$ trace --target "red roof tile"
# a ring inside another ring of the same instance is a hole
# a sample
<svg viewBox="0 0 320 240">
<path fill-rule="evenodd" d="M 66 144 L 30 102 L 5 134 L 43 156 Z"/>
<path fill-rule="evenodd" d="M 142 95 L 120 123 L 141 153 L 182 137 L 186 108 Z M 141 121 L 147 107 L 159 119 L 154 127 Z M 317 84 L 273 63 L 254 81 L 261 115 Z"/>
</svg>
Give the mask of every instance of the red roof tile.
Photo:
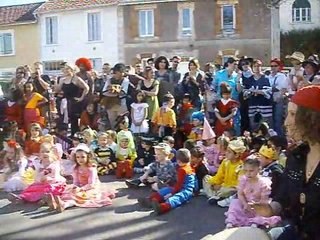
<svg viewBox="0 0 320 240">
<path fill-rule="evenodd" d="M 12 24 L 17 23 L 33 21 L 37 20 L 33 13 L 42 3 L 32 3 L 34 4 L 29 4 L 10 6 L 6 6 L 0 7 L 0 25 Z"/>
<path fill-rule="evenodd" d="M 118 4 L 119 0 L 49 0 L 49 1 L 43 4 L 37 11 L 37 13 L 42 13 L 58 11 L 65 10 L 71 10 L 82 9 L 90 7 L 101 6 L 115 5 Z"/>
</svg>

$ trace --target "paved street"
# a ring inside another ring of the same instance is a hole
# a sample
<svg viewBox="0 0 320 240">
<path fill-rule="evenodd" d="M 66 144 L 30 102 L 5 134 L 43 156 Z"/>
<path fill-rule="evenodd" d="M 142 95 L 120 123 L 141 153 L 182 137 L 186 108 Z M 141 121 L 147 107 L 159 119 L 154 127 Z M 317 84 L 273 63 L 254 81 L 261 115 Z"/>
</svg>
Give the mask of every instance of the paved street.
<svg viewBox="0 0 320 240">
<path fill-rule="evenodd" d="M 118 191 L 117 197 L 111 206 L 97 209 L 85 209 L 75 208 L 66 210 L 63 214 L 58 214 L 51 212 L 45 207 L 38 208 L 38 206 L 33 204 L 19 205 L 14 206 L 6 199 L 7 193 L 0 192 L 0 239 L 10 240 L 13 239 L 47 239 L 59 240 L 68 239 L 108 239 L 112 240 L 137 239 L 153 240 L 157 239 L 176 240 L 174 239 L 193 240 L 200 239 L 209 234 L 215 233 L 224 228 L 224 210 L 217 207 L 212 207 L 207 204 L 205 198 L 201 196 L 193 199 L 190 203 L 167 214 L 160 216 L 155 216 L 149 211 L 141 211 L 136 200 L 138 196 L 146 196 L 149 191 L 147 188 L 136 189 L 128 189 L 123 181 L 118 181 L 112 176 L 107 176 L 102 179 L 108 186 L 112 187 Z"/>
</svg>

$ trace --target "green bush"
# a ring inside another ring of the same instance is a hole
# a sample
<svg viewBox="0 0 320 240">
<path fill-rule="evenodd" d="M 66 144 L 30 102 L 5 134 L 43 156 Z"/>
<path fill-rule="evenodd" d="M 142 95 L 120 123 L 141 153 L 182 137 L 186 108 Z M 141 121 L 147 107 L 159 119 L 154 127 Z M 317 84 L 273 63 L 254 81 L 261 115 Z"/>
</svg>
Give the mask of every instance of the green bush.
<svg viewBox="0 0 320 240">
<path fill-rule="evenodd" d="M 307 30 L 293 30 L 288 32 L 282 33 L 281 34 L 281 59 L 286 60 L 285 61 L 285 63 L 290 65 L 290 63 L 285 58 L 286 55 L 290 55 L 295 51 L 299 51 L 305 54 L 306 58 L 312 54 L 314 53 L 319 54 L 320 54 L 320 28 L 315 28 L 317 29 Z"/>
</svg>

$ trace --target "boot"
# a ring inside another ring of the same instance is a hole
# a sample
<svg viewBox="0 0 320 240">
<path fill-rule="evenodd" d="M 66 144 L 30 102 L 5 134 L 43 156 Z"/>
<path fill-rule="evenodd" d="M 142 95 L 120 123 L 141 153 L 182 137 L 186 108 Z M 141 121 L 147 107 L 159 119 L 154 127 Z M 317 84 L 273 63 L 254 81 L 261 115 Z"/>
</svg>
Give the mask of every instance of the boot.
<svg viewBox="0 0 320 240">
<path fill-rule="evenodd" d="M 161 215 L 162 214 L 170 211 L 171 209 L 171 207 L 169 203 L 160 203 L 153 201 L 152 202 L 152 207 L 154 211 L 157 215 Z"/>
<path fill-rule="evenodd" d="M 153 192 L 150 196 L 150 200 L 155 202 L 159 203 L 163 202 L 163 199 L 161 195 L 157 192 Z"/>
<path fill-rule="evenodd" d="M 140 179 L 138 178 L 139 179 L 126 180 L 125 182 L 129 189 L 130 188 L 138 188 L 141 183 Z"/>
</svg>

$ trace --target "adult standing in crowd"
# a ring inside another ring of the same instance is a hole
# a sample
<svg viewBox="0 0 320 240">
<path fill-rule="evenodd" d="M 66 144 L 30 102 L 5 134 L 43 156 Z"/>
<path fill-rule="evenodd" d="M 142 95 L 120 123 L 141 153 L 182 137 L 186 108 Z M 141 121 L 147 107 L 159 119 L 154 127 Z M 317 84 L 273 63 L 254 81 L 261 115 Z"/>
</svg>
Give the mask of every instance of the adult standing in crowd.
<svg viewBox="0 0 320 240">
<path fill-rule="evenodd" d="M 89 90 L 88 97 L 91 97 L 93 93 L 94 89 L 93 78 L 92 80 L 91 72 L 93 68 L 91 60 L 87 58 L 80 58 L 78 59 L 77 59 L 75 64 L 78 66 L 79 70 L 79 72 L 77 72 L 77 76 L 81 78 L 89 87 Z"/>
<path fill-rule="evenodd" d="M 155 61 L 154 65 L 157 70 L 155 72 L 155 79 L 159 81 L 160 84 L 159 87 L 158 99 L 160 103 L 160 107 L 162 105 L 163 101 L 163 96 L 169 92 L 172 94 L 174 90 L 174 85 L 170 83 L 169 67 L 169 63 L 168 59 L 164 56 L 159 56 Z"/>
<path fill-rule="evenodd" d="M 200 65 L 198 59 L 191 59 L 189 62 L 188 66 L 189 72 L 185 73 L 185 74 L 181 83 L 181 87 L 183 92 L 183 94 L 189 94 L 193 104 L 194 108 L 200 111 L 202 106 L 201 97 L 203 94 L 205 90 L 204 74 L 200 69 Z"/>
<path fill-rule="evenodd" d="M 140 81 L 137 88 L 141 90 L 144 94 L 146 99 L 146 103 L 148 104 L 148 114 L 147 119 L 151 120 L 154 115 L 157 111 L 159 107 L 158 97 L 159 87 L 159 81 L 155 79 L 153 67 L 152 69 L 150 66 L 146 66 L 148 67 L 145 67 L 144 75 L 144 79 Z"/>
<path fill-rule="evenodd" d="M 40 62 L 36 62 L 33 64 L 33 68 L 34 72 L 31 75 L 31 79 L 28 80 L 31 81 L 32 81 L 36 91 L 40 94 L 46 97 L 48 97 L 47 91 L 50 87 L 51 83 L 50 77 L 47 75 L 43 74 L 43 64 Z"/>
<path fill-rule="evenodd" d="M 55 88 L 55 92 L 59 94 L 62 90 L 64 98 L 62 101 L 60 109 L 64 110 L 63 111 L 63 123 L 71 123 L 71 133 L 72 135 L 79 131 L 79 120 L 81 112 L 86 108 L 84 100 L 87 95 L 89 91 L 89 86 L 81 78 L 76 75 L 79 70 L 79 68 L 70 64 L 66 63 L 62 70 L 64 78 L 61 78 L 59 82 Z"/>
<path fill-rule="evenodd" d="M 222 83 L 226 83 L 231 87 L 232 91 L 231 95 L 232 99 L 239 102 L 239 91 L 240 93 L 242 87 L 241 86 L 240 80 L 242 72 L 237 73 L 236 71 L 238 63 L 237 59 L 233 58 L 234 57 L 229 57 L 226 62 L 225 64 L 225 68 L 217 72 L 216 75 L 215 81 L 217 92 L 218 97 L 220 97 L 221 96 L 220 87 Z M 237 136 L 239 136 L 241 132 L 241 118 L 240 113 L 238 110 L 237 113 L 234 118 L 234 128 L 236 132 Z"/>
<path fill-rule="evenodd" d="M 312 240 L 319 239 L 320 231 L 320 207 L 319 203 L 320 195 L 320 157 L 320 125 L 319 121 L 320 115 L 320 86 L 308 86 L 297 91 L 288 106 L 288 114 L 285 123 L 287 130 L 288 136 L 299 142 L 302 138 L 305 143 L 298 146 L 288 154 L 287 164 L 282 179 L 279 183 L 279 191 L 274 198 L 270 205 L 253 205 L 258 213 L 266 216 L 283 214 L 290 223 L 283 228 L 277 228 L 273 229 L 269 232 L 274 239 L 283 240 Z"/>
<path fill-rule="evenodd" d="M 259 126 L 260 126 L 261 122 L 267 122 L 270 126 L 272 123 L 272 90 L 269 81 L 262 72 L 262 62 L 257 59 L 253 61 L 253 75 L 248 78 L 243 78 L 243 88 L 244 86 L 243 93 L 244 99 L 247 99 L 248 105 L 248 114 L 250 121 L 250 125 L 251 131 L 256 131 Z"/>
<path fill-rule="evenodd" d="M 286 58 L 290 60 L 290 61 L 293 66 L 289 73 L 288 77 L 290 88 L 290 93 L 293 94 L 297 91 L 299 82 L 302 78 L 304 74 L 304 69 L 302 66 L 303 61 L 304 63 L 305 58 L 304 54 L 296 51 L 290 55 L 287 55 Z"/>
<path fill-rule="evenodd" d="M 126 66 L 121 63 L 117 63 L 113 68 L 113 77 L 107 81 L 103 90 L 104 99 L 103 103 L 107 111 L 109 120 L 112 128 L 114 129 L 116 125 L 116 118 L 120 115 L 124 113 L 128 110 L 127 105 L 126 99 L 128 92 L 129 84 L 129 80 L 126 76 Z"/>
<path fill-rule="evenodd" d="M 273 127 L 277 134 L 281 136 L 284 136 L 284 131 L 283 126 L 285 114 L 285 95 L 288 91 L 289 87 L 286 75 L 281 72 L 283 68 L 283 64 L 280 59 L 276 58 L 270 61 L 271 71 L 270 75 L 268 77 L 270 84 L 272 88 L 273 98 Z"/>
<path fill-rule="evenodd" d="M 305 80 L 306 80 L 312 83 L 315 77 L 318 73 L 319 69 L 319 62 L 316 60 L 310 59 L 308 59 L 302 63 L 302 65 L 304 69 L 304 76 Z"/>
<path fill-rule="evenodd" d="M 25 69 L 23 66 L 20 66 L 16 68 L 15 77 L 11 80 L 10 89 L 18 89 L 22 92 L 20 93 L 24 93 L 24 84 L 26 83 L 27 79 L 25 78 L 26 74 Z"/>
</svg>

